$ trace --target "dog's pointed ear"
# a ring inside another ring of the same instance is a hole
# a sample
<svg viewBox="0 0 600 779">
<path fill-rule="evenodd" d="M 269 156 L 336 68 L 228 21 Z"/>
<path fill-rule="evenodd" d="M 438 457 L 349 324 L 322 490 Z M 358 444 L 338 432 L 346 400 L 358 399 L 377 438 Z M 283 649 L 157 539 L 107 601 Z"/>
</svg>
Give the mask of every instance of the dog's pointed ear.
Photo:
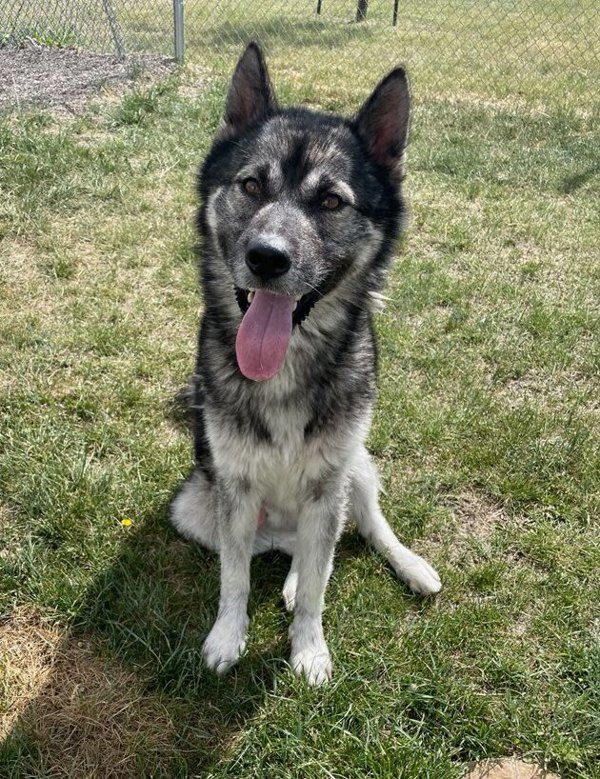
<svg viewBox="0 0 600 779">
<path fill-rule="evenodd" d="M 250 125 L 270 115 L 276 110 L 277 104 L 269 78 L 267 69 L 261 49 L 257 43 L 251 42 L 247 47 L 237 64 L 229 89 L 223 119 L 217 135 L 218 140 L 230 139 L 241 135 Z"/>
<path fill-rule="evenodd" d="M 376 88 L 360 110 L 356 119 L 356 128 L 366 144 L 370 157 L 379 165 L 387 169 L 394 183 L 400 183 L 405 176 L 406 154 L 410 116 L 410 90 L 407 75 L 403 68 L 396 68 L 387 75 Z"/>
</svg>

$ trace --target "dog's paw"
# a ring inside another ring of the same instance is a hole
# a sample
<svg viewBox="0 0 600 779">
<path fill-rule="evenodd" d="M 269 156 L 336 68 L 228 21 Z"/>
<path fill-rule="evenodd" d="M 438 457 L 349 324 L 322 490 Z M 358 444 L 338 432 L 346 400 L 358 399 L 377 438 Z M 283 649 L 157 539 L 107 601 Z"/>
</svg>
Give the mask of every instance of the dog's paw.
<svg viewBox="0 0 600 779">
<path fill-rule="evenodd" d="M 225 674 L 238 660 L 244 651 L 246 644 L 245 635 L 246 637 L 247 617 L 243 620 L 238 620 L 223 618 L 218 618 L 203 645 L 202 653 L 204 661 L 208 668 L 220 675 Z"/>
<path fill-rule="evenodd" d="M 322 625 L 320 618 L 311 618 L 299 616 L 297 612 L 289 630 L 292 646 L 290 665 L 296 674 L 305 676 L 309 684 L 314 686 L 322 684 L 330 679 L 332 675 L 332 664 L 328 648 L 323 635 Z"/>
<path fill-rule="evenodd" d="M 298 578 L 298 574 L 294 571 L 290 571 L 288 574 L 283 587 L 282 593 L 285 607 L 288 612 L 292 612 L 295 608 L 296 594 Z"/>
<path fill-rule="evenodd" d="M 414 593 L 425 596 L 432 595 L 438 593 L 442 586 L 440 578 L 435 569 L 426 561 L 418 555 L 411 553 L 411 557 L 407 560 L 403 560 L 402 566 L 396 569 L 398 575 L 408 586 Z"/>
<path fill-rule="evenodd" d="M 311 686 L 318 686 L 330 680 L 332 676 L 332 663 L 327 647 L 323 642 L 322 646 L 315 648 L 306 648 L 298 652 L 292 654 L 290 664 L 295 673 L 299 676 L 303 675 Z"/>
</svg>

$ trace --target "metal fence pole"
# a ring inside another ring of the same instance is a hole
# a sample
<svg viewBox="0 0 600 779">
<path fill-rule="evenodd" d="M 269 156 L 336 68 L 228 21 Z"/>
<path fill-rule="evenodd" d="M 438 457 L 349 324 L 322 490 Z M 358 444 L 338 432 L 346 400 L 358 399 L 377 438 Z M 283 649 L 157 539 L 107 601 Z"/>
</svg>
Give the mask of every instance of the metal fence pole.
<svg viewBox="0 0 600 779">
<path fill-rule="evenodd" d="M 118 56 L 121 60 L 125 58 L 125 49 L 122 35 L 111 0 L 103 0 L 104 9 L 107 16 L 114 43 L 117 50 Z"/>
<path fill-rule="evenodd" d="M 358 0 L 357 5 L 356 22 L 360 22 L 366 20 L 367 16 L 368 8 L 368 0 Z"/>
<path fill-rule="evenodd" d="M 185 45 L 184 22 L 184 0 L 173 0 L 174 34 L 175 58 L 179 63 L 183 62 Z"/>
</svg>

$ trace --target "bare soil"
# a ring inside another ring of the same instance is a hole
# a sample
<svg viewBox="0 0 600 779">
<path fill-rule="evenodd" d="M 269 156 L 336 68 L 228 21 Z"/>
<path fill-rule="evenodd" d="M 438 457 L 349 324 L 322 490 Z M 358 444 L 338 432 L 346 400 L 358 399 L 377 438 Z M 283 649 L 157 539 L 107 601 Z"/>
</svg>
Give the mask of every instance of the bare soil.
<svg viewBox="0 0 600 779">
<path fill-rule="evenodd" d="M 561 779 L 555 774 L 549 772 L 542 767 L 523 762 L 515 758 L 499 758 L 501 759 L 486 760 L 471 764 L 469 768 L 469 772 L 464 779 Z"/>
<path fill-rule="evenodd" d="M 82 52 L 74 49 L 36 48 L 22 49 L 8 47 L 0 49 L 0 112 L 30 105 L 74 110 L 87 98 L 103 90 L 120 91 L 132 86 L 139 81 L 153 80 L 167 76 L 176 68 L 175 60 L 161 56 L 141 56 L 133 60 L 120 60 L 114 56 Z"/>
</svg>

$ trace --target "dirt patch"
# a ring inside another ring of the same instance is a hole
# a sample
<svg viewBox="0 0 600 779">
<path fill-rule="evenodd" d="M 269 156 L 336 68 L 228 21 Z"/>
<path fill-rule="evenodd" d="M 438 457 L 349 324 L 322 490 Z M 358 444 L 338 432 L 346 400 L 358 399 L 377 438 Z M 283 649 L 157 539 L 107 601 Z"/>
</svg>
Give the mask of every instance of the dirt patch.
<svg viewBox="0 0 600 779">
<path fill-rule="evenodd" d="M 73 49 L 33 48 L 22 49 L 8 47 L 0 49 L 0 110 L 10 110 L 27 106 L 47 106 L 74 111 L 82 101 L 103 90 L 120 91 L 137 83 L 166 77 L 176 69 L 176 64 L 172 59 L 160 56 L 141 56 L 134 60 L 120 60 L 114 56 L 81 52 Z"/>
<path fill-rule="evenodd" d="M 526 763 L 522 761 L 512 758 L 505 758 L 503 759 L 487 760 L 470 764 L 465 779 L 561 779 L 555 774 L 549 772 L 542 767 Z"/>
<path fill-rule="evenodd" d="M 16 727 L 37 745 L 49 775 L 111 778 L 138 777 L 140 772 L 136 761 L 139 753 L 151 756 L 159 774 L 172 758 L 172 745 L 177 739 L 177 730 L 171 717 L 157 696 L 147 693 L 137 675 L 123 669 L 117 662 L 103 658 L 91 640 L 84 638 L 65 638 L 57 629 L 45 626 L 35 615 L 22 611 L 0 625 L 0 742 Z"/>
<path fill-rule="evenodd" d="M 447 503 L 455 518 L 455 533 L 460 537 L 472 539 L 479 541 L 485 541 L 497 527 L 507 523 L 508 519 L 503 509 L 499 506 L 474 493 L 465 493 L 452 497 Z"/>
<path fill-rule="evenodd" d="M 501 505 L 495 503 L 485 496 L 469 491 L 447 496 L 442 500 L 446 510 L 429 529 L 427 537 L 419 545 L 419 553 L 424 555 L 442 553 L 448 563 L 457 563 L 470 550 L 487 547 L 496 529 L 500 527 L 506 527 L 514 522 Z"/>
<path fill-rule="evenodd" d="M 482 556 L 491 554 L 495 534 L 502 529 L 510 529 L 522 523 L 522 518 L 518 516 L 514 517 L 501 505 L 486 495 L 469 490 L 452 494 L 448 494 L 440 498 L 440 511 L 432 516 L 427 529 L 427 534 L 413 542 L 412 548 L 426 558 L 442 560 L 448 565 L 465 570 L 465 566 L 481 560 Z"/>
<path fill-rule="evenodd" d="M 15 722 L 23 713 L 47 682 L 61 637 L 60 631 L 44 624 L 26 611 L 21 611 L 0 624 L 0 742 L 4 739 Z"/>
</svg>

